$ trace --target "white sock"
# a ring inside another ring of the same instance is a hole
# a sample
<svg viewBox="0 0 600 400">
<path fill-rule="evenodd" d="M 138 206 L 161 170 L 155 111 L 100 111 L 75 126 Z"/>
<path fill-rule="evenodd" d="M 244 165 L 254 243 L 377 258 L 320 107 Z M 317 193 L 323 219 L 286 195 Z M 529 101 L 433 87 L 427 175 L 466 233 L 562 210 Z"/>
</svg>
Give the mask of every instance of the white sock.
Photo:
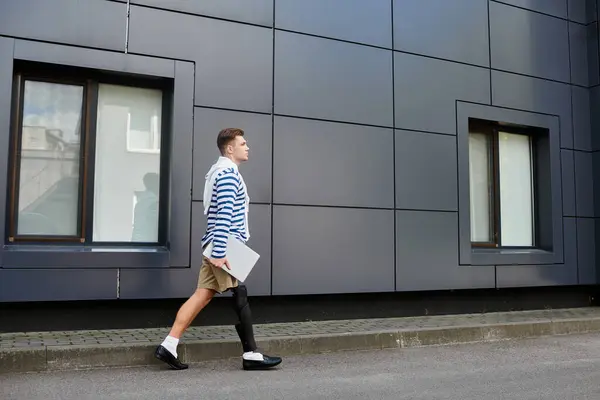
<svg viewBox="0 0 600 400">
<path fill-rule="evenodd" d="M 171 336 L 167 336 L 164 340 L 161 345 L 167 349 L 173 356 L 177 358 L 177 346 L 180 340 L 176 338 Z"/>
<path fill-rule="evenodd" d="M 243 358 L 244 360 L 255 361 L 264 361 L 264 358 L 262 354 L 257 352 L 246 352 L 244 353 L 243 354 Z"/>
</svg>

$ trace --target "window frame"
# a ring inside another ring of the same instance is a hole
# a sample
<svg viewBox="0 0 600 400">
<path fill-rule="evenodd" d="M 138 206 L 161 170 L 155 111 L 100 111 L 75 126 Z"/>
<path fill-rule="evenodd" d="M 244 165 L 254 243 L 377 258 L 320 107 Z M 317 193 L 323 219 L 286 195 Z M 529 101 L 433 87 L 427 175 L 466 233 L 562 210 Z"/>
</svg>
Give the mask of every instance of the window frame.
<svg viewBox="0 0 600 400">
<path fill-rule="evenodd" d="M 537 203 L 538 197 L 538 189 L 535 181 L 537 174 L 537 154 L 536 147 L 534 143 L 539 130 L 533 127 L 518 127 L 500 124 L 495 122 L 473 119 L 469 121 L 469 135 L 473 133 L 486 135 L 489 141 L 488 157 L 491 184 L 489 189 L 491 193 L 489 194 L 490 202 L 490 236 L 491 240 L 487 242 L 478 242 L 471 240 L 471 246 L 475 248 L 486 249 L 484 248 L 507 249 L 534 249 L 538 247 L 538 234 L 539 230 L 537 225 L 538 217 L 538 207 Z M 499 138 L 501 132 L 512 134 L 527 136 L 529 140 L 530 162 L 530 171 L 532 185 L 531 189 L 532 201 L 532 246 L 503 246 L 501 242 L 502 223 L 501 212 L 501 205 Z"/>
<path fill-rule="evenodd" d="M 566 250 L 567 242 L 564 238 L 563 199 L 561 156 L 561 120 L 559 116 L 540 112 L 519 110 L 500 106 L 462 101 L 456 100 L 456 122 L 458 169 L 458 265 L 467 267 L 498 268 L 506 266 L 545 266 L 565 263 L 567 255 Z M 536 128 L 539 132 L 535 141 L 539 168 L 536 168 L 536 188 L 538 189 L 537 204 L 540 247 L 535 249 L 475 248 L 471 245 L 470 210 L 470 190 L 469 123 L 471 119 L 490 121 L 500 121 L 505 125 Z"/>
<path fill-rule="evenodd" d="M 16 62 L 13 77 L 13 85 L 9 163 L 9 179 L 7 203 L 7 219 L 5 241 L 10 244 L 35 245 L 46 245 L 50 244 L 103 247 L 154 247 L 167 245 L 169 204 L 169 163 L 171 127 L 172 119 L 171 112 L 174 87 L 172 80 L 158 77 L 146 78 L 128 76 L 78 68 L 40 63 Z M 162 94 L 162 115 L 159 129 L 161 130 L 159 179 L 160 183 L 158 227 L 158 237 L 156 242 L 125 242 L 109 241 L 97 242 L 93 240 L 96 143 L 98 108 L 98 92 L 100 84 L 107 84 L 139 88 L 160 90 Z M 34 81 L 70 85 L 77 85 L 83 87 L 79 159 L 79 193 L 77 219 L 78 231 L 77 236 L 27 235 L 18 235 L 18 211 L 23 125 L 24 89 L 26 81 Z"/>
</svg>

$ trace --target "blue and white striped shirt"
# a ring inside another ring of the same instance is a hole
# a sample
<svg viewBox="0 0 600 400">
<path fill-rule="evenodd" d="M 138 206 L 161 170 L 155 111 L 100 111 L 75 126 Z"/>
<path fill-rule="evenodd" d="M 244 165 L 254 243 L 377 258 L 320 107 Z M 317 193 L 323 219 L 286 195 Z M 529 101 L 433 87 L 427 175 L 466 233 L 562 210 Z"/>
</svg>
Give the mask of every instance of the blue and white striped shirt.
<svg viewBox="0 0 600 400">
<path fill-rule="evenodd" d="M 213 241 L 212 258 L 218 259 L 226 257 L 226 251 L 228 235 L 233 235 L 245 243 L 248 239 L 248 231 L 245 223 L 246 201 L 246 195 L 239 172 L 233 168 L 228 168 L 218 173 L 213 188 L 211 201 L 207 215 L 207 229 L 205 234 L 202 239 L 202 247 Z"/>
</svg>

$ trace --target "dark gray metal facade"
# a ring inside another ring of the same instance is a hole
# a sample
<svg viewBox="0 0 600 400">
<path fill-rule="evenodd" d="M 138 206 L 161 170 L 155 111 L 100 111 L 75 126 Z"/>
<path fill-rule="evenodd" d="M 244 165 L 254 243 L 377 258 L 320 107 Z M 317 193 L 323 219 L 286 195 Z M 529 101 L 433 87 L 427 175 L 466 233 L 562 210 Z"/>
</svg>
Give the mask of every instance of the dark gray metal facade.
<svg viewBox="0 0 600 400">
<path fill-rule="evenodd" d="M 252 158 L 242 169 L 253 204 L 250 209 L 251 245 L 262 257 L 247 283 L 252 295 L 378 292 L 598 284 L 597 267 L 600 208 L 600 139 L 600 83 L 597 0 L 195 0 L 0 0 L 0 226 L 4 228 L 7 218 L 12 81 L 14 61 L 23 60 L 172 79 L 174 87 L 170 134 L 168 247 L 160 248 L 83 248 L 5 244 L 0 251 L 0 302 L 187 297 L 195 287 L 201 258 L 200 241 L 205 225 L 202 202 L 204 175 L 218 155 L 215 142 L 217 131 L 226 126 L 241 126 L 247 133 Z M 469 210 L 468 118 L 478 118 L 545 127 L 549 131 L 547 169 L 539 174 L 552 195 L 542 200 L 544 227 L 552 251 L 475 251 L 470 245 Z"/>
</svg>

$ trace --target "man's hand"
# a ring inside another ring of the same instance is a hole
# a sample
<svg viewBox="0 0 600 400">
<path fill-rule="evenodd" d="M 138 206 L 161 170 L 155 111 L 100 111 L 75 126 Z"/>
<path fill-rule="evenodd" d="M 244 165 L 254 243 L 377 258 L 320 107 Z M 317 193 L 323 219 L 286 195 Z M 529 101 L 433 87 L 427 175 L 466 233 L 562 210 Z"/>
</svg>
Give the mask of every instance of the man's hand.
<svg viewBox="0 0 600 400">
<path fill-rule="evenodd" d="M 222 268 L 224 267 L 230 270 L 229 262 L 228 262 L 227 258 L 223 258 L 219 259 L 210 258 L 209 260 L 215 267 Z"/>
</svg>

